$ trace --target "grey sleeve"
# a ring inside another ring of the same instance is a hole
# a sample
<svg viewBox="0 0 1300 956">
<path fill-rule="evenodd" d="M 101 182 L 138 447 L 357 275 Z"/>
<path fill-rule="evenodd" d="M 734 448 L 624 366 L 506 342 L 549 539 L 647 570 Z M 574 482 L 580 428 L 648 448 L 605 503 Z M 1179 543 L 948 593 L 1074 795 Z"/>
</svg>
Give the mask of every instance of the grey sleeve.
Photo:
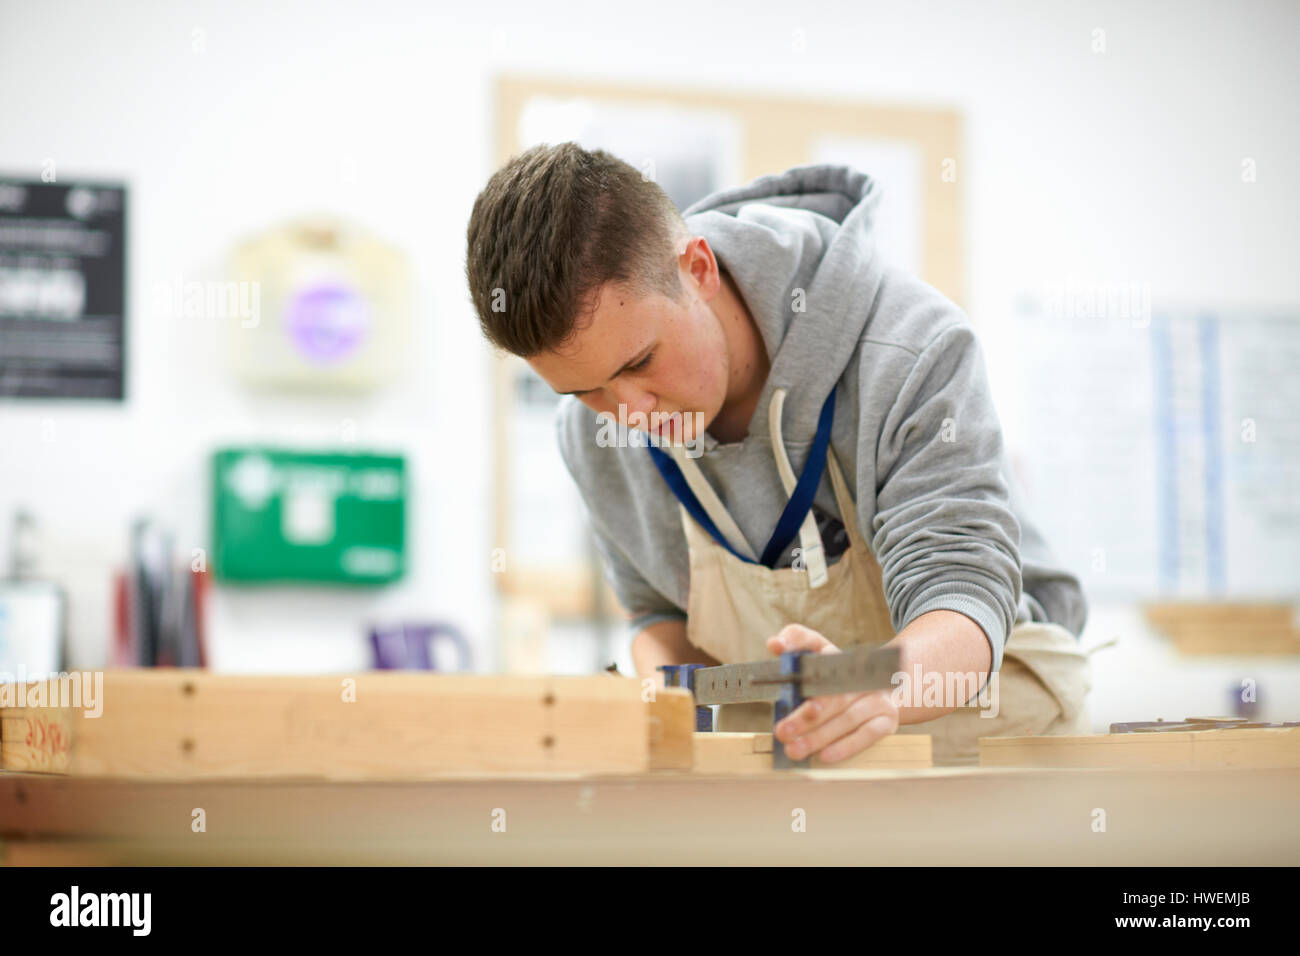
<svg viewBox="0 0 1300 956">
<path fill-rule="evenodd" d="M 979 624 L 991 645 L 994 672 L 1000 669 L 1005 643 L 1016 616 L 1022 584 L 1019 549 L 1021 528 L 1010 507 L 1008 491 L 1000 468 L 1003 440 L 989 385 L 982 351 L 971 327 L 963 322 L 940 332 L 918 356 L 884 421 L 877 450 L 877 511 L 872 523 L 872 546 L 882 567 L 883 586 L 896 633 L 921 614 L 941 608 L 961 612 Z"/>
<path fill-rule="evenodd" d="M 622 550 L 591 518 L 589 512 L 589 524 L 591 534 L 602 563 L 604 577 L 614 592 L 629 618 L 628 634 L 633 637 L 646 627 L 665 619 L 686 620 L 687 615 L 652 587 L 635 568 Z"/>
<path fill-rule="evenodd" d="M 577 449 L 570 449 L 566 440 L 577 441 L 571 433 L 565 433 L 565 406 L 561 406 L 555 420 L 557 443 L 563 460 L 581 495 L 588 528 L 602 566 L 602 573 L 629 618 L 629 635 L 633 637 L 642 629 L 661 620 L 672 619 L 686 620 L 687 615 L 647 582 L 617 542 L 612 532 L 601 523 L 587 504 L 582 482 L 571 460 L 577 457 Z M 569 404 L 576 404 L 576 400 L 568 399 Z"/>
</svg>

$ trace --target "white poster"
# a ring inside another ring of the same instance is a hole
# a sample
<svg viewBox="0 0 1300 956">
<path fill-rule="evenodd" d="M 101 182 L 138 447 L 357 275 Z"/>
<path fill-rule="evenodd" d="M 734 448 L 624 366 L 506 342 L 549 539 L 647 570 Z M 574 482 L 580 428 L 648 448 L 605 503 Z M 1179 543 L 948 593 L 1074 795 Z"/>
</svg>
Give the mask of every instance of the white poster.
<svg viewBox="0 0 1300 956">
<path fill-rule="evenodd" d="M 878 251 L 887 261 L 918 276 L 924 275 L 924 193 L 922 152 L 918 146 L 908 142 L 863 138 L 826 136 L 815 139 L 812 149 L 812 162 L 848 165 L 867 174 L 880 185 L 882 194 L 876 213 L 875 230 Z"/>
</svg>

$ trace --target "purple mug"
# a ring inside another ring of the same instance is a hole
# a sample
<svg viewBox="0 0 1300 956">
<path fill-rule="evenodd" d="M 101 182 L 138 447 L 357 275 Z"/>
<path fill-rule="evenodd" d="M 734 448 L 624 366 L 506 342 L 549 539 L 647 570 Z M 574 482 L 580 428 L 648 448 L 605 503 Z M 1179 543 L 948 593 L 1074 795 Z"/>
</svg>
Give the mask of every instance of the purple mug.
<svg viewBox="0 0 1300 956">
<path fill-rule="evenodd" d="M 440 623 L 405 623 L 384 627 L 373 627 L 370 631 L 374 668 L 385 670 L 435 670 L 432 652 L 434 641 L 445 638 L 456 646 L 459 659 L 458 671 L 469 671 L 471 664 L 470 646 L 460 630 L 451 625 Z"/>
</svg>

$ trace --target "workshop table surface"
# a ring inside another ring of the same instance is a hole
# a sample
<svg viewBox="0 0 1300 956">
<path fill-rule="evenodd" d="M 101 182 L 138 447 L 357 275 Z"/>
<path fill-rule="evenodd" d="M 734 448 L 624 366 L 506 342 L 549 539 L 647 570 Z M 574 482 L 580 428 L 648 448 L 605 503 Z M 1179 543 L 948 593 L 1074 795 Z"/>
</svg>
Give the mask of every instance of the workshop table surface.
<svg viewBox="0 0 1300 956">
<path fill-rule="evenodd" d="M 964 768 L 912 770 L 826 770 L 715 776 L 679 771 L 597 776 L 561 774 L 406 781 L 291 779 L 123 779 L 0 772 L 0 838 L 7 864 L 533 864 L 1162 865 L 1293 865 L 1300 856 L 1300 769 L 1169 770 Z"/>
</svg>

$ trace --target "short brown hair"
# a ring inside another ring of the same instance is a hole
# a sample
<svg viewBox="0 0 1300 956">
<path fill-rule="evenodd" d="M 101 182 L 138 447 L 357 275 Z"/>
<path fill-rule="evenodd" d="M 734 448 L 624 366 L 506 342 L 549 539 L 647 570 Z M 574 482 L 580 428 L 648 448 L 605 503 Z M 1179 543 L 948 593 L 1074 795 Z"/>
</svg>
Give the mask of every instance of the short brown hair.
<svg viewBox="0 0 1300 956">
<path fill-rule="evenodd" d="M 679 212 L 659 185 L 626 162 L 602 150 L 588 150 L 569 142 L 534 147 L 516 156 L 493 175 L 475 201 L 467 231 L 466 276 L 483 333 L 495 347 L 526 358 L 562 345 L 576 331 L 579 315 L 596 307 L 595 294 L 607 281 L 626 283 L 637 295 L 658 292 L 678 302 L 683 294 L 673 242 L 689 234 Z"/>
</svg>

